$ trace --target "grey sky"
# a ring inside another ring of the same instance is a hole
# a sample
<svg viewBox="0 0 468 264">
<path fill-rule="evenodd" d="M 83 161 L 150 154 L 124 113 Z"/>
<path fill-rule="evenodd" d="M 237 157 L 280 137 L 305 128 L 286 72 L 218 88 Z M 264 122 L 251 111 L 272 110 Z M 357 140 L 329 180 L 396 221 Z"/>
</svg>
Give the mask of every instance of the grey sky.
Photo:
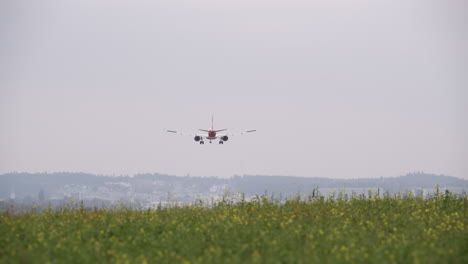
<svg viewBox="0 0 468 264">
<path fill-rule="evenodd" d="M 422 171 L 468 178 L 467 104 L 468 94 L 468 42 L 467 1 L 383 0 L 354 1 L 342 0 L 302 1 L 233 0 L 107 1 L 99 0 L 11 1 L 5 0 L 0 3 L 0 166 L 0 173 L 15 171 L 41 172 L 46 171 L 79 171 L 107 174 L 132 174 L 142 172 L 156 172 L 183 175 L 228 177 L 237 174 L 264 174 L 344 178 L 395 176 L 414 171 Z M 233 138 L 225 144 L 198 145 L 192 138 L 163 133 L 164 127 L 193 133 L 197 128 L 209 128 L 212 113 L 215 117 L 215 127 L 238 131 L 257 128 L 257 134 Z"/>
</svg>

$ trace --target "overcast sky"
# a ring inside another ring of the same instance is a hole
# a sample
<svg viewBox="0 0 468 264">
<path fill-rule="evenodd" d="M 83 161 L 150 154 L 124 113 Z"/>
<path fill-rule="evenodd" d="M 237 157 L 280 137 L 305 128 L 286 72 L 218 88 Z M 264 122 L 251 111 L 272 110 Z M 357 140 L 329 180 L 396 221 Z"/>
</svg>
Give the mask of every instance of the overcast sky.
<svg viewBox="0 0 468 264">
<path fill-rule="evenodd" d="M 180 175 L 228 177 L 234 175 L 252 174 L 342 178 L 387 177 L 418 171 L 468 178 L 468 6 L 465 0 L 354 0 L 170 0 L 164 1 L 68 0 L 42 1 L 2 0 L 0 6 L 0 173 L 15 171 L 38 172 L 78 171 L 103 174 L 130 174 L 152 172 Z M 232 137 L 224 145 L 212 144 L 199 145 L 193 138 L 164 133 L 164 128 L 190 132 L 209 128 L 212 114 L 215 118 L 215 128 L 227 128 L 232 132 L 256 128 L 258 132 L 245 136 Z"/>
</svg>

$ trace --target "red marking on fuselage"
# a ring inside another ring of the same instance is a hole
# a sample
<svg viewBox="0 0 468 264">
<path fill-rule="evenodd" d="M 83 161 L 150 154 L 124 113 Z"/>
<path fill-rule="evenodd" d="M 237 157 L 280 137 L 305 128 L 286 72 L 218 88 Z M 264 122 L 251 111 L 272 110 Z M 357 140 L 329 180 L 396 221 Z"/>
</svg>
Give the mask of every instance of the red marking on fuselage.
<svg viewBox="0 0 468 264">
<path fill-rule="evenodd" d="M 208 137 L 206 138 L 211 139 L 216 139 L 216 131 L 213 131 L 213 129 L 210 129 L 208 132 Z"/>
</svg>

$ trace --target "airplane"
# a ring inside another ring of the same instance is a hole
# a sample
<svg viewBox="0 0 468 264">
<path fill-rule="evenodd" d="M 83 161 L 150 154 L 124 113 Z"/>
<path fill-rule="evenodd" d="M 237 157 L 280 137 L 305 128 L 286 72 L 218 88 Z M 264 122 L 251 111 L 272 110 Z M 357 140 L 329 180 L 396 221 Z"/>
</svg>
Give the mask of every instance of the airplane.
<svg viewBox="0 0 468 264">
<path fill-rule="evenodd" d="M 219 134 L 218 133 L 218 132 L 222 132 L 227 130 L 228 129 L 223 129 L 215 130 L 214 127 L 214 120 L 212 115 L 212 121 L 211 128 L 207 130 L 205 129 L 199 129 L 199 131 L 205 132 L 208 134 L 200 134 L 198 133 L 194 134 L 194 140 L 200 144 L 204 144 L 204 139 L 208 139 L 210 144 L 214 140 L 220 139 L 219 140 L 219 144 L 224 144 L 225 141 L 228 141 L 229 137 L 227 133 Z M 174 130 L 165 130 L 170 133 L 175 133 L 183 135 L 187 135 Z M 254 132 L 257 130 L 248 130 L 237 134 L 239 134 L 244 135 L 242 134 Z M 233 135 L 235 134 L 231 134 L 229 135 Z"/>
</svg>

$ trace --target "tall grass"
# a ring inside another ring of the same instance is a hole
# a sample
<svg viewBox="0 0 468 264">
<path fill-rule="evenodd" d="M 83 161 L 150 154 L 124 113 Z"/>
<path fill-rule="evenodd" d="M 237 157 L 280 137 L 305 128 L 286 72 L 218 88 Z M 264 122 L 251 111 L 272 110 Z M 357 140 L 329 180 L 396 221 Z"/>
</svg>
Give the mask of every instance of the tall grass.
<svg viewBox="0 0 468 264">
<path fill-rule="evenodd" d="M 437 193 L 429 198 L 406 196 L 371 195 L 367 196 L 337 196 L 328 198 L 313 195 L 282 200 L 263 195 L 247 201 L 242 196 L 213 203 L 198 202 L 191 205 L 167 206 L 152 210 L 135 210 L 123 208 L 86 210 L 81 207 L 16 214 L 5 212 L 0 216 L 0 263 L 229 263 L 468 263 L 467 196 L 456 196 L 449 193 Z"/>
</svg>

